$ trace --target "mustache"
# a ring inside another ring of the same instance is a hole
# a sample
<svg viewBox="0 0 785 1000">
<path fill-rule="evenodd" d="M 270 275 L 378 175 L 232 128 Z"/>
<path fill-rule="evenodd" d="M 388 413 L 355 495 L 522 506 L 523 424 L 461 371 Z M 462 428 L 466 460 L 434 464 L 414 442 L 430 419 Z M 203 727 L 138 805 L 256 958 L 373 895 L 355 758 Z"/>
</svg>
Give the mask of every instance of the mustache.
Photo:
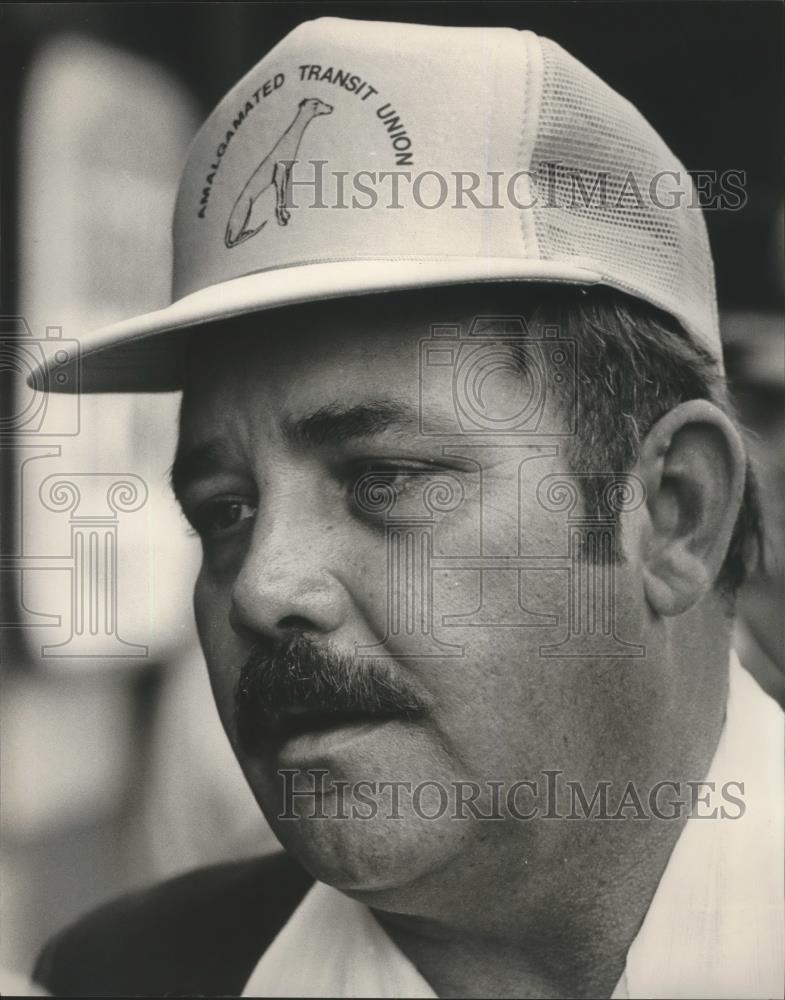
<svg viewBox="0 0 785 1000">
<path fill-rule="evenodd" d="M 354 713 L 371 717 L 399 716 L 411 718 L 425 711 L 427 706 L 412 685 L 403 677 L 390 659 L 374 657 L 354 657 L 300 634 L 282 642 L 263 641 L 256 644 L 240 670 L 235 689 L 235 725 L 241 750 L 249 754 L 257 752 L 276 729 L 289 710 L 297 708 L 326 713 Z"/>
</svg>

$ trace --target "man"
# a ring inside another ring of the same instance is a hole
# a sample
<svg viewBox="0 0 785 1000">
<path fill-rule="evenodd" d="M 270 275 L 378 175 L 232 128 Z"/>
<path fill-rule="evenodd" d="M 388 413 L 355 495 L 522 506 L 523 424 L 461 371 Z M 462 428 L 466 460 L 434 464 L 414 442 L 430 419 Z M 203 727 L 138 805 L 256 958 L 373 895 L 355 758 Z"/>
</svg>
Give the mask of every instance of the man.
<svg viewBox="0 0 785 1000">
<path fill-rule="evenodd" d="M 219 713 L 251 788 L 286 853 L 195 873 L 90 915 L 46 947 L 35 976 L 61 995 L 572 996 L 769 996 L 782 994 L 782 716 L 729 652 L 733 597 L 756 547 L 759 515 L 744 445 L 725 402 L 710 251 L 689 176 L 635 110 L 556 45 L 525 31 L 439 28 L 320 19 L 292 31 L 222 102 L 193 144 L 176 203 L 174 305 L 102 331 L 84 345 L 82 383 L 88 390 L 183 389 L 173 488 L 204 549 L 194 608 Z"/>
</svg>

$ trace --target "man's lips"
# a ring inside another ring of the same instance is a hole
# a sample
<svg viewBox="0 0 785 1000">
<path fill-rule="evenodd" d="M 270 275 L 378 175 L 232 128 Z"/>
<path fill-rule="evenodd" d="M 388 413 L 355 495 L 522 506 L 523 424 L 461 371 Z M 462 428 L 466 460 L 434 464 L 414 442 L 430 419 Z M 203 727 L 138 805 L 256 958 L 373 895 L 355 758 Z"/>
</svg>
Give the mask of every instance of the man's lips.
<svg viewBox="0 0 785 1000">
<path fill-rule="evenodd" d="M 405 672 L 388 657 L 361 659 L 297 633 L 282 645 L 266 641 L 255 646 L 238 673 L 235 689 L 235 722 L 239 747 L 246 755 L 277 753 L 310 746 L 316 752 L 354 740 L 362 733 L 371 736 L 389 726 L 409 722 L 428 711 L 428 701 L 422 697 Z"/>
<path fill-rule="evenodd" d="M 302 706 L 293 706 L 269 716 L 265 721 L 265 732 L 264 741 L 280 744 L 297 736 L 305 734 L 326 732 L 361 723 L 370 725 L 383 723 L 395 717 L 392 713 L 371 713 L 366 711 L 313 708 Z"/>
</svg>

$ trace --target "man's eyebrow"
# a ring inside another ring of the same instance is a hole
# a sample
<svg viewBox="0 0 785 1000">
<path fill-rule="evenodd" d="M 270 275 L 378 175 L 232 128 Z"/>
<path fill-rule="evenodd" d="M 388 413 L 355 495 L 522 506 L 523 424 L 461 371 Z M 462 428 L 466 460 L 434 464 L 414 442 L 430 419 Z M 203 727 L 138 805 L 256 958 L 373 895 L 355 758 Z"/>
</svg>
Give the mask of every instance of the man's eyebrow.
<svg viewBox="0 0 785 1000">
<path fill-rule="evenodd" d="M 407 429 L 418 425 L 418 413 L 413 407 L 399 402 L 384 400 L 372 400 L 348 407 L 330 403 L 305 417 L 284 419 L 282 428 L 284 436 L 292 446 L 301 448 L 337 444 L 347 440 L 372 436 L 390 429 Z"/>
<path fill-rule="evenodd" d="M 210 440 L 185 451 L 178 450 L 169 474 L 170 484 L 175 497 L 180 501 L 187 486 L 195 480 L 214 472 L 226 459 L 226 446 L 217 440 Z"/>
<path fill-rule="evenodd" d="M 347 407 L 329 404 L 304 417 L 284 419 L 282 429 L 285 438 L 293 447 L 304 448 L 335 444 L 348 440 L 376 435 L 390 428 L 407 429 L 418 425 L 418 413 L 413 407 L 398 402 L 383 400 L 374 400 Z M 176 454 L 169 476 L 171 487 L 176 498 L 180 501 L 189 483 L 211 474 L 226 464 L 227 447 L 225 442 L 215 439 L 200 444 Z"/>
</svg>

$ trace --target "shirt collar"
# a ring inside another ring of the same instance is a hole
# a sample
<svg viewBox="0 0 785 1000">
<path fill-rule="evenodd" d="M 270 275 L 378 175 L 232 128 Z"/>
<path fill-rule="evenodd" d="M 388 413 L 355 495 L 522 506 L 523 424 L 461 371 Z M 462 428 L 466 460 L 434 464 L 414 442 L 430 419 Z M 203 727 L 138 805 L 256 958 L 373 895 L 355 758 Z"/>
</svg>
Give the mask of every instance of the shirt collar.
<svg viewBox="0 0 785 1000">
<path fill-rule="evenodd" d="M 373 917 L 368 907 L 345 896 L 333 887 L 317 882 L 310 890 L 288 922 L 259 961 L 243 992 L 243 997 L 315 997 L 432 998 L 436 995 L 425 980 Z"/>
<path fill-rule="evenodd" d="M 785 984 L 785 905 L 783 901 L 783 839 L 785 835 L 785 736 L 781 708 L 761 690 L 732 654 L 725 725 L 706 780 L 715 784 L 711 799 L 722 804 L 721 789 L 726 782 L 741 782 L 742 790 L 732 787 L 745 806 L 728 810 L 739 818 L 689 819 L 669 859 L 643 923 L 628 952 L 626 968 L 612 996 L 614 1000 L 641 998 L 764 998 L 783 995 Z M 256 966 L 242 996 L 319 997 L 436 997 L 434 991 L 373 917 L 369 909 L 325 884 L 316 883 Z"/>
<path fill-rule="evenodd" d="M 742 800 L 744 812 L 735 819 L 690 818 L 677 841 L 640 929 L 628 952 L 625 974 L 613 995 L 614 1000 L 637 997 L 664 998 L 758 998 L 782 996 L 785 989 L 785 904 L 783 900 L 783 841 L 785 837 L 785 745 L 782 709 L 763 692 L 732 653 L 725 726 L 706 779 L 711 793 L 711 808 L 700 810 L 710 815 L 715 804 L 722 809 L 721 789 L 728 783 L 734 783 L 733 794 Z M 730 807 L 733 817 L 742 810 Z"/>
</svg>

